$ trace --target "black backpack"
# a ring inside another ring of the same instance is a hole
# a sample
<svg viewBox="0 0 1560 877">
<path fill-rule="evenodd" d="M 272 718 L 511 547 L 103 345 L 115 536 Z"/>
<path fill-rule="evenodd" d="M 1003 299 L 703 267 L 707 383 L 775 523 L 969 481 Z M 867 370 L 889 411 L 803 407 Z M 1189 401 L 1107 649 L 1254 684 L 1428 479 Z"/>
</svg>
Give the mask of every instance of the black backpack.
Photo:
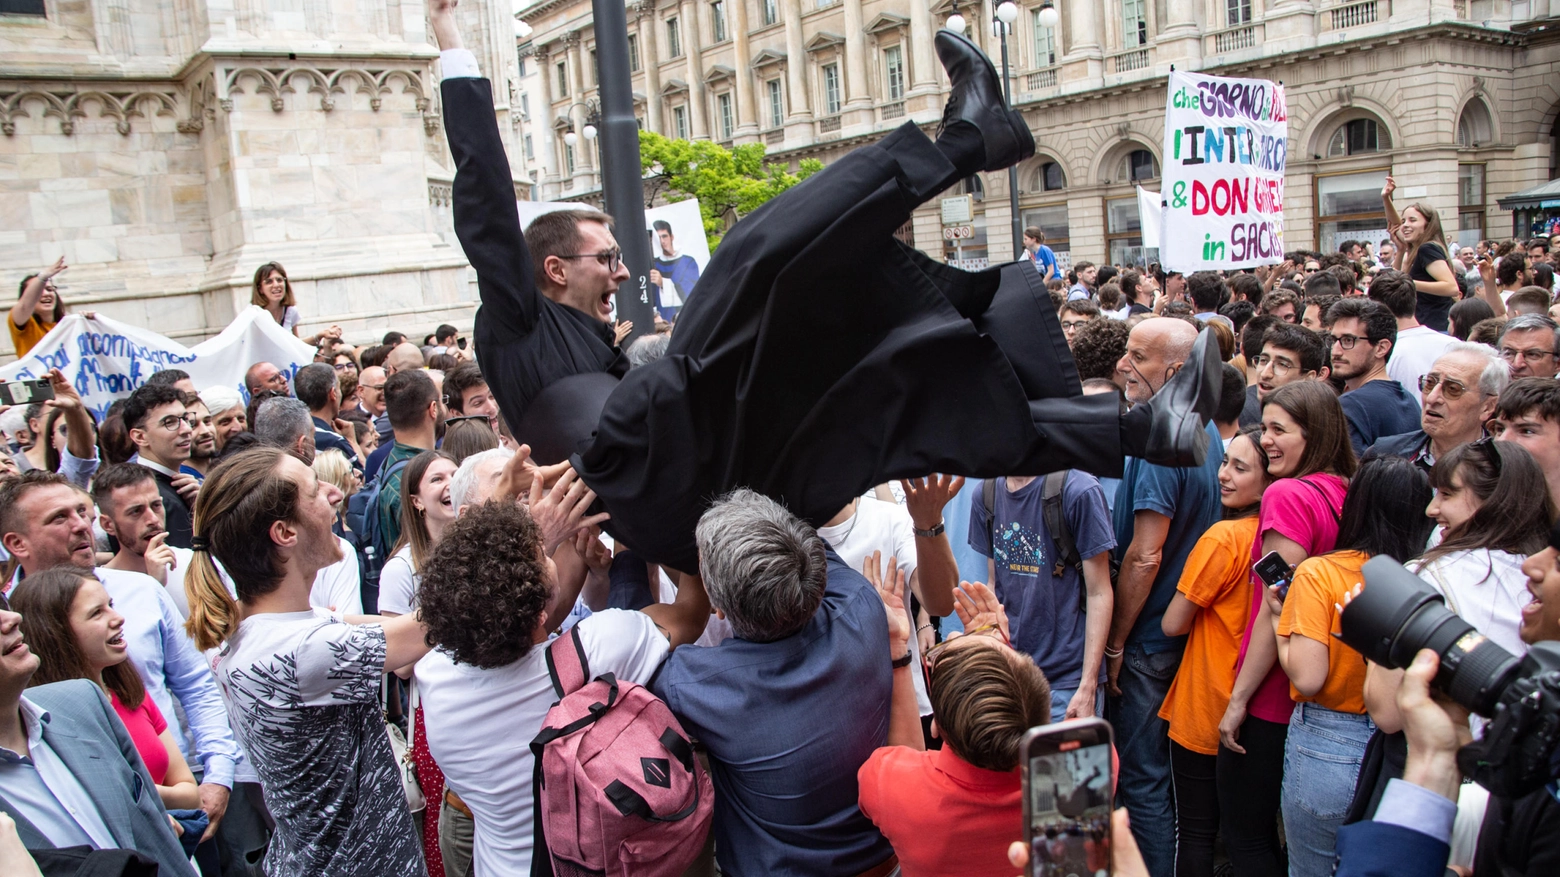
<svg viewBox="0 0 1560 877">
<path fill-rule="evenodd" d="M 1074 537 L 1067 525 L 1063 511 L 1063 496 L 1070 470 L 1064 470 L 1044 475 L 1042 483 L 1042 513 L 1043 521 L 1057 548 L 1057 556 L 1051 572 L 1054 578 L 1061 578 L 1069 567 L 1077 569 L 1079 590 L 1078 598 L 1080 612 L 1087 612 L 1087 587 L 1082 574 L 1082 559 L 1079 555 Z M 994 543 L 995 509 L 997 478 L 984 480 L 982 487 L 983 512 L 988 536 L 987 556 L 994 557 Z M 1110 580 L 1113 589 L 1119 567 L 1112 554 Z"/>
</svg>

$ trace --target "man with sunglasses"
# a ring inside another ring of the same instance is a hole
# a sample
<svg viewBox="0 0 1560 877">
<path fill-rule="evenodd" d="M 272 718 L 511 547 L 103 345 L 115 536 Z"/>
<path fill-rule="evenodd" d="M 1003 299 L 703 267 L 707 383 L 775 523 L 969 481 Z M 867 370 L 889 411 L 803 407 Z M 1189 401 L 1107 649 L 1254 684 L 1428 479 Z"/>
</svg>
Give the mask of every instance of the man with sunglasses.
<svg viewBox="0 0 1560 877">
<path fill-rule="evenodd" d="M 180 474 L 179 467 L 190 458 L 196 419 L 188 410 L 186 394 L 170 385 L 147 384 L 133 391 L 126 403 L 122 416 L 130 439 L 137 449 L 137 463 L 153 471 L 164 505 L 168 535 L 167 544 L 180 548 L 191 549 L 192 529 L 192 507 L 200 485 L 191 476 Z"/>
<path fill-rule="evenodd" d="M 1387 364 L 1392 355 L 1397 335 L 1396 318 L 1384 305 L 1364 298 L 1354 297 L 1339 300 L 1328 309 L 1324 321 L 1328 333 L 1322 337 L 1330 348 L 1333 377 L 1343 379 L 1345 391 L 1340 399 L 1348 424 L 1351 443 L 1357 456 L 1380 437 L 1410 432 L 1417 428 L 1421 414 L 1418 402 L 1387 374 Z"/>
<path fill-rule="evenodd" d="M 1511 379 L 1505 361 L 1488 346 L 1470 342 L 1460 342 L 1451 346 L 1420 379 L 1422 416 L 1420 430 L 1379 439 L 1364 453 L 1363 460 L 1384 456 L 1400 456 L 1428 471 L 1440 457 L 1462 444 L 1485 436 L 1484 424 L 1494 416 L 1499 396 Z"/>
</svg>

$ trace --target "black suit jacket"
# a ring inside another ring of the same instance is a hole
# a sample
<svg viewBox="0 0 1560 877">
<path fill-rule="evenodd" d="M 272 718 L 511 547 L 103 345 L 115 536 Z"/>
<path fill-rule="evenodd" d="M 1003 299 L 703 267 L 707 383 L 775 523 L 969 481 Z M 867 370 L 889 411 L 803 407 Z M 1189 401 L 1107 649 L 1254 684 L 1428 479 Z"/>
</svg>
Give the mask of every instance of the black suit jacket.
<svg viewBox="0 0 1560 877">
<path fill-rule="evenodd" d="M 452 191 L 455 230 L 466 255 L 477 274 L 481 305 L 476 315 L 474 331 L 478 363 L 509 426 L 516 427 L 532 400 L 551 383 L 578 374 L 608 372 L 621 378 L 628 364 L 615 347 L 611 326 L 576 309 L 547 299 L 536 287 L 532 261 L 519 224 L 511 172 L 497 126 L 489 81 L 481 78 L 449 78 L 442 82 L 446 132 L 456 170 Z"/>
<path fill-rule="evenodd" d="M 151 471 L 156 481 L 159 493 L 164 503 L 165 519 L 165 528 L 168 532 L 167 545 L 186 549 L 190 549 L 193 533 L 191 508 L 173 486 L 171 477 L 157 470 L 146 467 Z"/>
</svg>

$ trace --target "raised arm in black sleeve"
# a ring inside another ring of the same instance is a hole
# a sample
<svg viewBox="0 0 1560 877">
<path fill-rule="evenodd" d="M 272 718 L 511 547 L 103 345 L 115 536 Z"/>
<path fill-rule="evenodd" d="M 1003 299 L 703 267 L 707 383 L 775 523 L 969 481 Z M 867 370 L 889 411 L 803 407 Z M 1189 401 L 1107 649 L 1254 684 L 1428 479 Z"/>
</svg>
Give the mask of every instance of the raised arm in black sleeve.
<svg viewBox="0 0 1560 877">
<path fill-rule="evenodd" d="M 521 232 L 510 169 L 493 111 L 490 82 L 481 78 L 448 78 L 442 84 L 444 123 L 456 170 L 452 197 L 455 229 L 468 260 L 476 270 L 482 304 L 476 316 L 474 333 L 478 361 L 505 419 L 513 428 L 532 400 L 549 385 L 562 378 L 583 373 L 606 372 L 621 376 L 628 366 L 613 345 L 612 328 L 594 317 L 546 298 L 536 287 L 532 261 Z"/>
</svg>

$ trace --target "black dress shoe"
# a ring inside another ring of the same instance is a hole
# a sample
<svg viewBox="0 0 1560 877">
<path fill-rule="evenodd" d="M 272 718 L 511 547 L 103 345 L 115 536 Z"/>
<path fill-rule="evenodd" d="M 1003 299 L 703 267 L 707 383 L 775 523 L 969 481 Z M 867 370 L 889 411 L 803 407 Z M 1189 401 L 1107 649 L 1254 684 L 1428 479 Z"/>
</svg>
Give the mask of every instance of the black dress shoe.
<svg viewBox="0 0 1560 877">
<path fill-rule="evenodd" d="M 983 135 L 985 155 L 979 170 L 994 171 L 1010 167 L 1032 156 L 1036 150 L 1033 136 L 1021 115 L 1009 108 L 1003 98 L 1001 79 L 989 59 L 964 35 L 944 29 L 936 33 L 934 43 L 940 61 L 950 77 L 951 94 L 945 109 L 941 127 L 946 128 L 959 120 L 968 123 Z"/>
<path fill-rule="evenodd" d="M 1201 332 L 1183 366 L 1143 407 L 1147 408 L 1150 419 L 1142 457 L 1150 463 L 1176 467 L 1201 466 L 1205 462 L 1210 440 L 1206 427 L 1217 407 L 1222 388 L 1222 362 L 1213 331 L 1205 328 Z"/>
</svg>

